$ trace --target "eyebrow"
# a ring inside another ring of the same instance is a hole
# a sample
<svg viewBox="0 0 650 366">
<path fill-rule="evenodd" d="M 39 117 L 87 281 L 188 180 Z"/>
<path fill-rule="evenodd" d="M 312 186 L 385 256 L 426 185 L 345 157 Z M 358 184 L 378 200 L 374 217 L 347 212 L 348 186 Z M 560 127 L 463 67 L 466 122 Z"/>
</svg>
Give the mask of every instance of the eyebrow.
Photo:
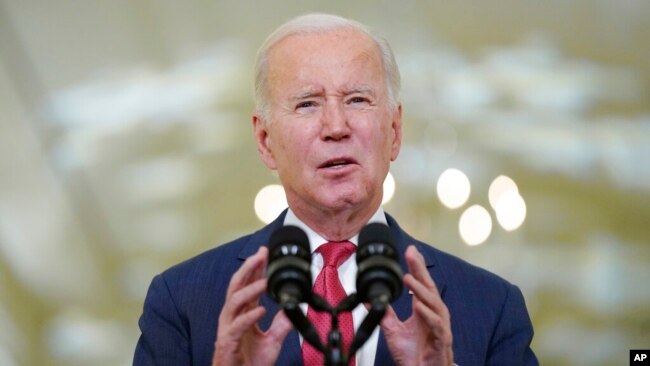
<svg viewBox="0 0 650 366">
<path fill-rule="evenodd" d="M 309 89 L 302 91 L 291 97 L 290 96 L 290 100 L 295 101 L 301 100 L 317 96 L 322 96 L 323 92 L 320 90 L 313 88 L 315 89 Z"/>
<path fill-rule="evenodd" d="M 347 90 L 342 94 L 347 95 L 358 93 L 361 94 L 368 94 L 374 96 L 374 92 L 372 88 L 367 86 L 361 85 L 363 86 L 358 86 Z"/>
<path fill-rule="evenodd" d="M 324 93 L 321 89 L 315 88 L 311 88 L 300 92 L 290 97 L 289 100 L 294 101 L 299 101 L 310 98 L 317 97 L 322 97 Z M 368 86 L 362 85 L 349 88 L 344 88 L 341 94 L 345 96 L 355 94 L 366 94 L 375 97 L 374 89 Z"/>
</svg>

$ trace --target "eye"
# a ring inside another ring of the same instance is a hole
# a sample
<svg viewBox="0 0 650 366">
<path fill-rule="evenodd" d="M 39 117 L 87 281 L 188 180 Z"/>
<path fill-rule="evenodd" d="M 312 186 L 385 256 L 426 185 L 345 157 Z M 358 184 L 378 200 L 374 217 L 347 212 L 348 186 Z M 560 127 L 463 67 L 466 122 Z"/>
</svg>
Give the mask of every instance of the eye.
<svg viewBox="0 0 650 366">
<path fill-rule="evenodd" d="M 300 102 L 296 107 L 296 109 L 309 108 L 314 106 L 315 104 L 314 102 L 310 101 Z"/>
<path fill-rule="evenodd" d="M 353 97 L 348 100 L 348 104 L 352 104 L 365 103 L 369 101 L 365 98 L 361 97 Z"/>
</svg>

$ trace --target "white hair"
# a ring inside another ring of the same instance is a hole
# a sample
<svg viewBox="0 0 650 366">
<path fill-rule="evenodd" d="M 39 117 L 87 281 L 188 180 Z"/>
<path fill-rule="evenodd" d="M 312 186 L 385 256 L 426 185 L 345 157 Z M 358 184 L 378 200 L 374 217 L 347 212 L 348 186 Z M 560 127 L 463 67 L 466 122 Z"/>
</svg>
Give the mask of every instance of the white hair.
<svg viewBox="0 0 650 366">
<path fill-rule="evenodd" d="M 364 25 L 356 21 L 333 15 L 318 13 L 313 13 L 296 17 L 278 27 L 274 32 L 269 35 L 258 50 L 255 65 L 255 97 L 256 111 L 266 122 L 270 122 L 270 108 L 268 90 L 268 58 L 269 50 L 280 41 L 289 36 L 299 34 L 322 33 L 340 29 L 348 29 L 358 31 L 369 36 L 379 48 L 383 65 L 384 75 L 384 82 L 387 89 L 387 94 L 389 105 L 393 110 L 397 108 L 400 88 L 400 73 L 391 48 L 385 39 L 373 33 Z"/>
</svg>

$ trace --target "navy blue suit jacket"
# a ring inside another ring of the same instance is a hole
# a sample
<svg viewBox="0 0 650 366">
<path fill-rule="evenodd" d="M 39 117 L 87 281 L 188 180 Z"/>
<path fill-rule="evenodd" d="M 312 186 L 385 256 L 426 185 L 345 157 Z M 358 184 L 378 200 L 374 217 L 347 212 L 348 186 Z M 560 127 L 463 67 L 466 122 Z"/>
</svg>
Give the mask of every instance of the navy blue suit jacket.
<svg viewBox="0 0 650 366">
<path fill-rule="evenodd" d="M 133 365 L 210 365 L 213 354 L 219 315 L 223 305 L 230 278 L 247 257 L 255 253 L 260 246 L 267 245 L 271 233 L 284 223 L 284 213 L 272 223 L 255 233 L 215 248 L 177 265 L 156 276 L 153 280 L 147 294 L 139 324 L 142 333 L 137 344 Z M 402 269 L 408 272 L 403 255 L 408 245 L 414 244 L 425 259 L 428 268 L 451 315 L 454 360 L 459 366 L 482 365 L 538 365 L 537 360 L 530 347 L 533 331 L 522 294 L 518 288 L 497 276 L 416 240 L 400 229 L 393 217 L 385 215 L 395 237 Z M 293 329 L 285 341 L 276 365 L 302 365 L 298 333 Z M 405 288 L 399 298 L 392 304 L 400 319 L 404 320 L 411 315 L 411 296 Z M 380 334 L 376 355 L 375 365 L 394 365 L 384 337 Z M 268 310 L 260 325 L 264 329 L 268 328 L 279 307 L 265 294 L 260 303 Z"/>
</svg>

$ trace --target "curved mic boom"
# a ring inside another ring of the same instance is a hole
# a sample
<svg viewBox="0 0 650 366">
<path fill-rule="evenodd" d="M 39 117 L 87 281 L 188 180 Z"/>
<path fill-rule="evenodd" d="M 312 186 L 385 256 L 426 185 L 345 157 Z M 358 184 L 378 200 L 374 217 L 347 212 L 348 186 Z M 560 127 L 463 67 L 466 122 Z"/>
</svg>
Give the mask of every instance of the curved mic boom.
<svg viewBox="0 0 650 366">
<path fill-rule="evenodd" d="M 310 267 L 311 259 L 310 247 L 308 238 L 303 230 L 295 226 L 283 226 L 272 234 L 269 244 L 269 262 L 267 268 L 268 287 L 267 291 L 272 298 L 284 307 L 288 305 L 293 307 L 302 302 L 308 301 L 310 297 L 312 284 Z"/>
</svg>

